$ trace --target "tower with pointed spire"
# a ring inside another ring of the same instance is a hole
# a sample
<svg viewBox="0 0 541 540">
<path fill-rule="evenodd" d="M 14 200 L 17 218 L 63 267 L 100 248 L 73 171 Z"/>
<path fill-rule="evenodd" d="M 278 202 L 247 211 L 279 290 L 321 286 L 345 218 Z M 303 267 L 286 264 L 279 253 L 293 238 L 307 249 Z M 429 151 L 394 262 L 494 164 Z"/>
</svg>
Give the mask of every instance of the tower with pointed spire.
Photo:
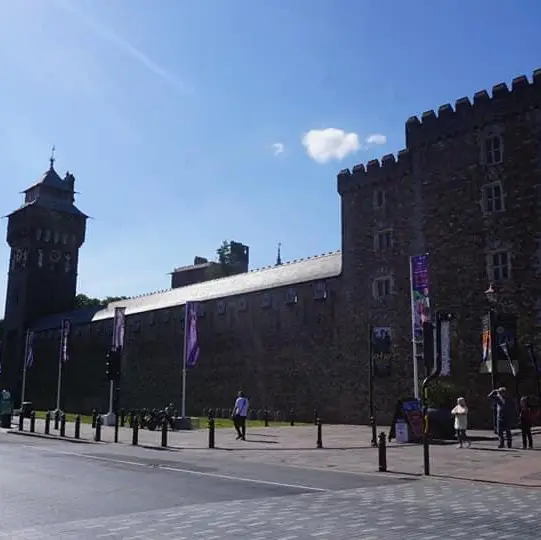
<svg viewBox="0 0 541 540">
<path fill-rule="evenodd" d="M 27 328 L 35 321 L 44 316 L 68 311 L 74 308 L 75 304 L 79 250 L 85 239 L 87 216 L 75 206 L 75 178 L 69 171 L 62 179 L 54 168 L 54 148 L 49 168 L 39 180 L 24 191 L 24 201 L 21 207 L 8 215 L 7 242 L 11 248 L 9 264 L 4 323 L 4 334 L 2 352 L 2 363 L 4 384 L 11 384 L 12 391 L 16 389 L 24 348 L 24 336 Z"/>
</svg>

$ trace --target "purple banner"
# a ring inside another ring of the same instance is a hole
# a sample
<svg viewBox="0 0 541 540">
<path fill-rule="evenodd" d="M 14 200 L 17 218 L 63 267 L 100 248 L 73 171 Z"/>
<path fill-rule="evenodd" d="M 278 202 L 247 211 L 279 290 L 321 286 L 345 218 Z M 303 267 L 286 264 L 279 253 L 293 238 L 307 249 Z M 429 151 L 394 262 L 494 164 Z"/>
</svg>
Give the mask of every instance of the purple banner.
<svg viewBox="0 0 541 540">
<path fill-rule="evenodd" d="M 429 275 L 429 266 L 428 255 L 412 256 L 410 260 L 411 292 L 412 312 L 412 323 L 414 338 L 416 340 L 421 340 L 423 332 L 422 327 L 423 323 L 431 320 L 430 306 Z"/>
<path fill-rule="evenodd" d="M 185 328 L 186 336 L 186 349 L 185 351 L 186 367 L 194 367 L 198 361 L 200 349 L 198 339 L 197 327 L 198 317 L 198 304 L 193 302 L 187 302 L 186 305 Z"/>
</svg>

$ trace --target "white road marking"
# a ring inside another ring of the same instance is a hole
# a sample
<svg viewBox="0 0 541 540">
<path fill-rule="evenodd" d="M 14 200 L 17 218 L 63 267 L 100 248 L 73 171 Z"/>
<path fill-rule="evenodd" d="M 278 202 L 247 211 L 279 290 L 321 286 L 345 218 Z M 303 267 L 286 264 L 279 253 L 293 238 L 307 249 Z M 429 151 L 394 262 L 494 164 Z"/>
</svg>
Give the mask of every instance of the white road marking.
<svg viewBox="0 0 541 540">
<path fill-rule="evenodd" d="M 241 477 L 209 472 L 197 471 L 186 469 L 143 463 L 137 461 L 125 460 L 80 453 L 57 450 L 47 448 L 28 445 L 22 445 L 25 447 L 40 451 L 75 457 L 79 457 L 97 461 L 107 462 L 140 467 L 145 468 L 155 468 L 183 474 L 189 474 L 197 476 L 218 478 L 226 480 L 266 485 L 317 492 L 322 492 L 329 491 L 326 489 L 296 484 L 292 484 L 256 479 Z"/>
</svg>

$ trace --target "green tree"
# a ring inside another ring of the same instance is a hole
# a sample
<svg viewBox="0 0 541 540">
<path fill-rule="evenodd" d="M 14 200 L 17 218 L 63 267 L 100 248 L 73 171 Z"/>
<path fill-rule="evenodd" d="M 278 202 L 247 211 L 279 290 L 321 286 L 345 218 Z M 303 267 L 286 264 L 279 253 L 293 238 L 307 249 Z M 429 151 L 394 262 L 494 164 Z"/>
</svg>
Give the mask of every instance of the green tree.
<svg viewBox="0 0 541 540">
<path fill-rule="evenodd" d="M 75 301 L 75 305 L 77 309 L 83 308 L 94 307 L 106 307 L 109 303 L 121 300 L 128 299 L 124 296 L 117 297 L 113 297 L 109 296 L 103 299 L 93 298 L 89 297 L 84 294 L 77 294 Z"/>
<path fill-rule="evenodd" d="M 231 268 L 234 262 L 234 258 L 231 249 L 231 242 L 224 240 L 221 245 L 216 251 L 218 262 L 220 265 L 220 272 L 221 276 L 229 276 Z"/>
</svg>

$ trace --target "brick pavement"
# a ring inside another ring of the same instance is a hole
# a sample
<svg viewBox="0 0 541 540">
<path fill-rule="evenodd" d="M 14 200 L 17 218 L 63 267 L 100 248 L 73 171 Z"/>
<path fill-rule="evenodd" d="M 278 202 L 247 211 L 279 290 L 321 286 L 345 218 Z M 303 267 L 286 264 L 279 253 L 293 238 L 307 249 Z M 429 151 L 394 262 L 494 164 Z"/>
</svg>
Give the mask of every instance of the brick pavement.
<svg viewBox="0 0 541 540">
<path fill-rule="evenodd" d="M 22 529 L 0 534 L 0 538 L 27 540 L 94 540 L 98 539 L 121 540 L 192 540 L 198 538 L 206 540 L 237 539 L 248 538 L 254 540 L 290 540 L 317 539 L 348 540 L 355 538 L 366 540 L 401 540 L 408 537 L 423 540 L 458 539 L 537 540 L 539 536 L 539 508 L 541 504 L 541 493 L 537 491 L 492 485 L 445 481 L 437 482 L 428 480 L 423 482 L 405 483 L 393 486 L 362 488 L 344 491 L 333 491 L 250 500 L 241 500 L 193 505 L 89 520 L 72 521 L 60 524 Z"/>
<path fill-rule="evenodd" d="M 255 428 L 248 431 L 247 441 L 236 441 L 232 430 L 217 428 L 215 457 L 251 462 L 333 470 L 354 473 L 368 473 L 377 471 L 377 451 L 370 446 L 370 429 L 365 426 L 333 426 L 323 427 L 323 450 L 316 449 L 316 430 L 314 426 Z M 534 434 L 534 443 L 539 449 L 525 451 L 517 448 L 499 450 L 493 437 L 487 432 L 471 431 L 471 437 L 485 437 L 485 439 L 474 441 L 471 448 L 457 449 L 453 444 L 431 445 L 431 474 L 464 479 L 503 483 L 534 487 L 541 487 L 541 433 Z M 400 445 L 393 442 L 388 447 L 387 458 L 389 472 L 413 475 L 423 474 L 421 445 Z M 169 432 L 170 457 L 174 459 L 175 454 L 185 457 L 188 452 L 196 458 L 202 455 L 208 456 L 208 435 L 206 429 L 191 431 Z M 160 431 L 139 430 L 139 444 L 150 448 L 160 446 L 161 435 Z M 119 440 L 124 448 L 131 444 L 132 430 L 124 427 L 119 433 Z M 91 426 L 83 424 L 81 428 L 81 438 L 91 441 L 93 433 Z M 104 427 L 102 439 L 106 442 L 113 442 L 113 428 Z M 36 420 L 36 431 L 44 433 L 44 421 Z M 66 430 L 67 437 L 73 437 L 73 424 L 68 424 Z M 28 420 L 24 428 L 28 431 Z M 521 443 L 515 438 L 515 444 Z"/>
</svg>

